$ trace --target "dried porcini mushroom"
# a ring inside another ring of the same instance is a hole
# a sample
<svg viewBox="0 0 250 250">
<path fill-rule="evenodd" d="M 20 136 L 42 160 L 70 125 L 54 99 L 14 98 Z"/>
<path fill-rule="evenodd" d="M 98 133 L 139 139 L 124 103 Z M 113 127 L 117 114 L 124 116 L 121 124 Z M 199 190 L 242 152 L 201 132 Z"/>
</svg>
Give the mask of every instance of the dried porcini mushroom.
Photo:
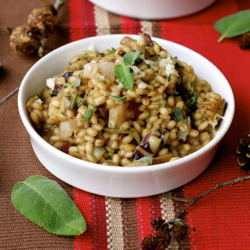
<svg viewBox="0 0 250 250">
<path fill-rule="evenodd" d="M 23 25 L 15 28 L 12 32 L 10 36 L 10 46 L 16 55 L 30 55 L 37 51 L 39 47 L 39 41 L 34 38 L 31 33 L 30 29 L 27 25 Z"/>
<path fill-rule="evenodd" d="M 152 219 L 151 223 L 153 230 L 154 228 L 154 233 L 149 235 L 143 239 L 142 244 L 142 249 L 144 250 L 165 249 L 168 247 L 171 242 L 172 238 L 178 241 L 182 240 L 186 237 L 187 233 L 187 226 L 182 223 L 181 220 L 176 220 L 171 222 L 167 222 L 158 216 L 157 218 Z"/>
<path fill-rule="evenodd" d="M 44 47 L 49 34 L 53 33 L 55 26 L 56 16 L 59 9 L 63 4 L 63 0 L 57 0 L 54 6 L 50 4 L 49 0 L 44 0 L 45 6 L 41 8 L 33 9 L 29 15 L 27 20 L 27 24 L 20 26 L 16 28 L 11 32 L 10 39 L 10 46 L 15 54 L 20 55 L 30 55 L 36 53 L 40 56 L 42 56 L 44 51 Z"/>
<path fill-rule="evenodd" d="M 250 49 L 250 32 L 248 32 L 244 34 L 239 37 L 239 45 L 241 49 Z"/>
<path fill-rule="evenodd" d="M 250 170 L 250 131 L 244 135 L 244 136 L 240 138 L 237 145 L 235 149 L 236 158 L 236 162 L 237 166 L 241 168 L 243 170 Z"/>
</svg>

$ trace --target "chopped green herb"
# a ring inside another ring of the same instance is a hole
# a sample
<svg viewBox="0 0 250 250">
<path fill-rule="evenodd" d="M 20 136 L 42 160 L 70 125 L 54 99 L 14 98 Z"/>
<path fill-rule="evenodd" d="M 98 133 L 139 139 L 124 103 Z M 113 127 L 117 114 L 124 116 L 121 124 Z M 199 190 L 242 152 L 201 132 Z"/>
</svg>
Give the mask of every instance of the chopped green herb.
<svg viewBox="0 0 250 250">
<path fill-rule="evenodd" d="M 115 53 L 116 49 L 112 47 L 110 53 L 109 51 L 108 55 Z"/>
<path fill-rule="evenodd" d="M 79 74 L 73 86 L 73 88 L 78 88 L 80 86 L 81 82 L 81 77 Z"/>
<path fill-rule="evenodd" d="M 108 128 L 112 128 L 112 123 L 109 123 L 108 126 Z"/>
<path fill-rule="evenodd" d="M 187 86 L 188 90 L 192 90 L 191 89 L 195 84 L 196 80 L 195 80 L 191 82 L 188 82 Z"/>
<path fill-rule="evenodd" d="M 83 58 L 87 58 L 89 55 L 90 54 L 86 53 L 83 55 Z"/>
<path fill-rule="evenodd" d="M 182 77 L 181 74 L 178 78 L 177 86 L 178 84 L 179 86 L 182 82 Z"/>
<path fill-rule="evenodd" d="M 72 94 L 68 93 L 64 96 L 69 97 L 71 97 L 71 95 Z"/>
<path fill-rule="evenodd" d="M 57 96 L 59 92 L 57 89 L 54 89 L 52 92 L 53 95 Z"/>
<path fill-rule="evenodd" d="M 184 123 L 186 123 L 183 117 L 181 109 L 178 107 L 176 107 L 174 113 L 174 117 L 178 120 Z"/>
<path fill-rule="evenodd" d="M 150 85 L 154 85 L 156 81 L 155 79 L 154 79 L 150 81 Z"/>
<path fill-rule="evenodd" d="M 151 68 L 151 65 L 150 64 L 146 64 L 148 68 Z"/>
<path fill-rule="evenodd" d="M 86 121 L 90 120 L 91 117 L 94 111 L 94 109 L 93 108 L 89 108 L 85 111 L 85 115 L 84 118 L 79 121 L 82 123 Z"/>
<path fill-rule="evenodd" d="M 171 81 L 171 78 L 172 74 L 169 74 L 168 77 L 168 81 Z"/>
<path fill-rule="evenodd" d="M 81 98 L 77 105 L 78 108 L 81 106 L 84 100 L 84 98 Z"/>
<path fill-rule="evenodd" d="M 199 93 L 197 92 L 195 93 L 191 96 L 190 103 L 190 105 L 193 106 L 196 104 L 197 99 L 199 95 Z"/>
<path fill-rule="evenodd" d="M 176 56 L 172 57 L 175 59 L 178 59 L 178 57 Z"/>
<path fill-rule="evenodd" d="M 181 65 L 177 62 L 175 64 L 175 68 L 178 69 L 183 69 L 185 67 Z"/>
<path fill-rule="evenodd" d="M 63 88 L 68 88 L 68 85 L 64 85 Z"/>
<path fill-rule="evenodd" d="M 71 109 L 74 109 L 77 97 L 78 97 L 78 94 L 76 94 L 73 98 L 71 104 Z"/>
<path fill-rule="evenodd" d="M 107 84 L 107 82 L 105 78 L 103 81 L 104 84 Z"/>
<path fill-rule="evenodd" d="M 108 155 L 108 157 L 112 158 L 113 156 L 113 154 L 109 152 Z"/>
<path fill-rule="evenodd" d="M 165 107 L 167 105 L 165 103 L 161 103 L 160 106 L 161 107 Z"/>
<path fill-rule="evenodd" d="M 121 131 L 125 131 L 125 128 L 123 127 L 120 128 Z"/>
<path fill-rule="evenodd" d="M 143 162 L 151 164 L 153 163 L 153 157 L 151 156 L 145 156 L 137 160 L 134 161 L 136 162 Z"/>
<path fill-rule="evenodd" d="M 122 102 L 126 101 L 127 97 L 126 96 L 120 97 L 111 95 L 110 97 L 116 101 L 118 102 Z"/>
<path fill-rule="evenodd" d="M 141 60 L 140 57 L 140 51 L 138 50 L 134 52 L 128 52 L 124 55 L 123 60 L 124 64 L 129 65 L 133 65 L 137 62 L 139 61 L 137 60 Z"/>
<path fill-rule="evenodd" d="M 148 120 L 151 116 L 151 114 L 148 114 L 147 118 Z"/>
<path fill-rule="evenodd" d="M 62 114 L 66 117 L 67 117 L 66 112 L 62 112 Z"/>
<path fill-rule="evenodd" d="M 124 64 L 119 64 L 115 66 L 115 74 L 117 78 L 123 85 L 126 89 L 132 89 L 134 84 L 134 80 L 132 74 L 131 74 L 129 66 Z"/>
<path fill-rule="evenodd" d="M 81 64 L 78 68 L 78 70 L 83 70 L 84 68 L 83 64 L 82 66 Z"/>
</svg>

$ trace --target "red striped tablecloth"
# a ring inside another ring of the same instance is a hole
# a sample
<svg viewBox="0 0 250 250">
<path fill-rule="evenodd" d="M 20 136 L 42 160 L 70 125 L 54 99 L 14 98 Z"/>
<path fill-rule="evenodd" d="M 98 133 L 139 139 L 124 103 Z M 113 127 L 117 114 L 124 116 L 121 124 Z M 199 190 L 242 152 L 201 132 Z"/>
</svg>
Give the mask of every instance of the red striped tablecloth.
<svg viewBox="0 0 250 250">
<path fill-rule="evenodd" d="M 243 9 L 250 8 L 250 0 L 219 0 L 209 8 L 192 16 L 169 20 L 159 21 L 141 21 L 111 14 L 85 0 L 69 0 L 69 5 L 71 36 L 72 41 L 91 36 L 119 33 L 130 34 L 136 34 L 142 32 L 146 32 L 154 36 L 159 37 L 182 44 L 198 52 L 210 60 L 223 72 L 233 88 L 236 101 L 236 111 L 235 118 L 230 130 L 220 145 L 217 153 L 212 163 L 204 173 L 190 183 L 174 191 L 151 197 L 132 199 L 123 199 L 103 197 L 74 189 L 74 200 L 87 220 L 88 228 L 87 232 L 80 236 L 75 237 L 75 249 L 140 249 L 140 244 L 143 238 L 152 232 L 151 219 L 159 216 L 167 220 L 173 218 L 185 204 L 172 200 L 171 196 L 191 198 L 213 187 L 218 183 L 233 179 L 248 174 L 238 169 L 234 162 L 234 157 L 232 152 L 238 138 L 250 128 L 249 101 L 250 86 L 249 79 L 250 55 L 249 51 L 243 51 L 238 46 L 236 40 L 226 40 L 221 44 L 216 43 L 219 35 L 213 28 L 213 23 L 220 18 Z M 185 222 L 197 230 L 188 232 L 188 237 L 180 242 L 172 241 L 169 249 L 250 249 L 250 206 L 249 197 L 250 191 L 249 182 L 243 182 L 236 185 L 222 188 L 200 200 L 188 210 Z"/>
</svg>

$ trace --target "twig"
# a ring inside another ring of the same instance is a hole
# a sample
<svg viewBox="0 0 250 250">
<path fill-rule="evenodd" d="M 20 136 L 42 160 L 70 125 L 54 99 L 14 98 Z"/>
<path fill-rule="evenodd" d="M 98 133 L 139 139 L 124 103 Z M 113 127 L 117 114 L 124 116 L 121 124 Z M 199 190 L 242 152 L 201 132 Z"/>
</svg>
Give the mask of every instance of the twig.
<svg viewBox="0 0 250 250">
<path fill-rule="evenodd" d="M 201 198 L 218 189 L 224 186 L 228 185 L 232 185 L 242 181 L 249 180 L 250 178 L 250 176 L 246 176 L 244 177 L 240 177 L 233 180 L 217 184 L 216 186 L 209 190 L 191 199 L 188 199 L 171 196 L 172 199 L 178 201 L 186 202 L 188 203 L 189 201 L 189 205 L 184 208 L 179 214 L 176 218 L 179 218 L 183 216 L 186 211 L 187 210 L 195 203 Z"/>
<path fill-rule="evenodd" d="M 2 99 L 0 101 L 0 106 L 2 104 L 14 95 L 16 94 L 14 93 L 17 93 L 19 89 L 19 87 L 17 88 L 9 93 L 9 94 Z"/>
</svg>

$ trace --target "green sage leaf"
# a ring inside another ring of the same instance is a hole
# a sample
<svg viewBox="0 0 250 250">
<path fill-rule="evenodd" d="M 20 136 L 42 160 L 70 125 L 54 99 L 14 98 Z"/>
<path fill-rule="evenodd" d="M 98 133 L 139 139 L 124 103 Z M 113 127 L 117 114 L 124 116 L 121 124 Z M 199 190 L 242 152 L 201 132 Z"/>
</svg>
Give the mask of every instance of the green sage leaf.
<svg viewBox="0 0 250 250">
<path fill-rule="evenodd" d="M 145 156 L 137 160 L 134 161 L 138 162 L 143 162 L 151 164 L 153 163 L 153 157 L 151 156 Z"/>
<path fill-rule="evenodd" d="M 199 93 L 197 92 L 195 93 L 191 96 L 190 103 L 190 105 L 193 106 L 196 104 L 197 99 L 199 95 Z"/>
<path fill-rule="evenodd" d="M 229 38 L 237 36 L 245 33 L 250 31 L 250 10 L 239 11 L 238 13 L 227 16 L 219 20 L 214 24 L 214 29 L 221 34 L 221 36 L 217 42 L 221 42 L 224 38 Z"/>
<path fill-rule="evenodd" d="M 87 121 L 91 119 L 89 118 L 91 118 L 94 111 L 94 109 L 93 108 L 89 108 L 85 111 L 85 115 L 84 118 L 80 120 L 81 123 Z"/>
<path fill-rule="evenodd" d="M 78 94 L 76 94 L 73 98 L 71 104 L 71 109 L 74 109 L 77 97 L 78 97 Z"/>
<path fill-rule="evenodd" d="M 63 190 L 59 184 L 43 176 L 31 176 L 24 181 L 16 183 L 13 189 L 11 196 L 12 202 L 14 206 L 19 212 L 42 228 L 51 233 L 59 235 L 79 235 L 86 231 L 86 223 L 81 213 L 75 204 L 70 198 L 68 194 Z"/>
<path fill-rule="evenodd" d="M 115 66 L 115 74 L 118 80 L 122 83 L 125 88 L 129 90 L 133 88 L 134 82 L 134 80 L 132 74 L 131 74 L 129 66 L 124 64 L 119 64 Z"/>
<path fill-rule="evenodd" d="M 73 88 L 78 88 L 80 86 L 81 82 L 81 77 L 79 74 L 73 86 Z"/>
<path fill-rule="evenodd" d="M 127 97 L 126 96 L 120 97 L 111 95 L 110 97 L 114 100 L 118 102 L 122 102 L 126 101 Z"/>
<path fill-rule="evenodd" d="M 184 123 L 185 123 L 185 121 L 183 117 L 181 109 L 178 107 L 176 107 L 174 113 L 174 117 L 178 120 Z"/>
<path fill-rule="evenodd" d="M 123 58 L 124 64 L 129 65 L 134 65 L 138 60 L 142 60 L 140 58 L 140 51 L 138 50 L 134 52 L 127 52 L 124 56 Z"/>
</svg>

